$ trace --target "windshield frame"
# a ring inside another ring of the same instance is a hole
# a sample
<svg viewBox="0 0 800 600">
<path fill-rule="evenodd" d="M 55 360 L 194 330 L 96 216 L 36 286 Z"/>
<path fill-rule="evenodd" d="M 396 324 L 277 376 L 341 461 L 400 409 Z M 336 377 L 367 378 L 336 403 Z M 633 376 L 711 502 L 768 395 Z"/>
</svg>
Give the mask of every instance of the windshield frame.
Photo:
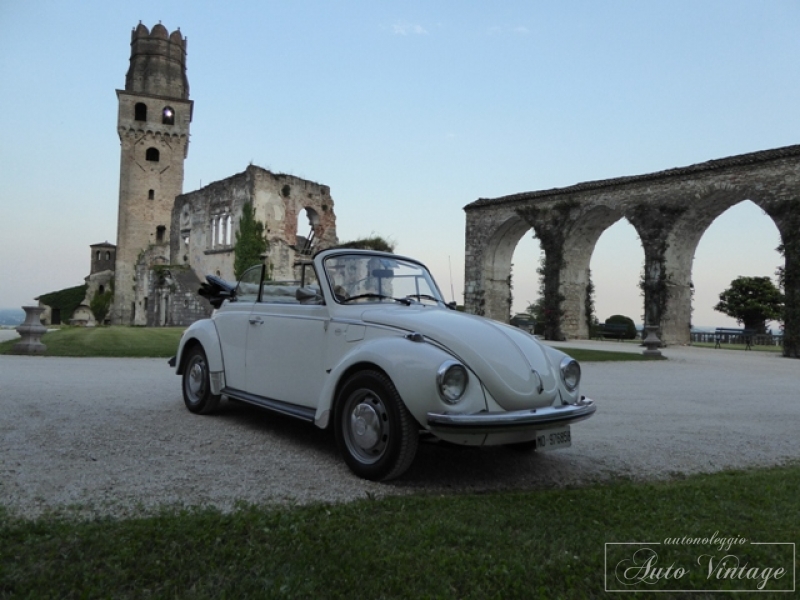
<svg viewBox="0 0 800 600">
<path fill-rule="evenodd" d="M 344 306 L 362 305 L 367 302 L 382 303 L 389 302 L 393 303 L 446 306 L 446 302 L 433 276 L 424 264 L 408 257 L 388 253 L 372 251 L 341 249 L 342 250 L 324 252 L 320 259 L 321 270 L 327 283 L 328 291 L 336 304 Z M 395 288 L 399 282 L 400 289 Z"/>
</svg>

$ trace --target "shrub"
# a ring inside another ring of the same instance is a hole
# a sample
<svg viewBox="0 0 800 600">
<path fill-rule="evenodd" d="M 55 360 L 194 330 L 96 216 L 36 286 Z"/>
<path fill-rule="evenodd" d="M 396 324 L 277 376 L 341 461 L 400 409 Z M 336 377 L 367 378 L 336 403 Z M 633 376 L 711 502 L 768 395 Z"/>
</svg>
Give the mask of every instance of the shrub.
<svg viewBox="0 0 800 600">
<path fill-rule="evenodd" d="M 68 323 L 73 313 L 83 301 L 85 297 L 87 289 L 87 284 L 73 287 L 41 295 L 38 299 L 41 304 L 51 307 L 54 312 L 54 319 L 53 324 L 58 324 L 62 322 Z M 55 319 L 55 314 L 61 315 L 59 319 Z"/>
<path fill-rule="evenodd" d="M 104 324 L 113 300 L 113 285 L 112 285 L 102 293 L 96 292 L 90 303 L 90 309 L 94 316 L 98 326 L 100 326 Z"/>
<path fill-rule="evenodd" d="M 625 334 L 624 339 L 635 339 L 637 335 L 637 330 L 633 320 L 627 316 L 621 315 L 614 315 L 606 319 L 606 323 L 618 323 L 627 325 L 627 330 Z"/>
</svg>

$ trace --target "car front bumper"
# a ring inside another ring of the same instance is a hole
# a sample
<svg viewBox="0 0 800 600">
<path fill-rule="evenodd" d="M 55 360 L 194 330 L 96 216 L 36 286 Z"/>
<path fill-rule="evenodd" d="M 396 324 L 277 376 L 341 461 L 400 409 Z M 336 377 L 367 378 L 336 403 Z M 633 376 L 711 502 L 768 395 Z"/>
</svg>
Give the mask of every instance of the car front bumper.
<svg viewBox="0 0 800 600">
<path fill-rule="evenodd" d="M 490 412 L 486 411 L 468 414 L 458 413 L 427 413 L 427 424 L 431 429 L 450 432 L 489 433 L 546 429 L 568 425 L 587 419 L 595 413 L 596 406 L 593 400 L 583 397 L 575 404 L 571 405 L 554 406 L 534 409 L 503 412 Z"/>
</svg>

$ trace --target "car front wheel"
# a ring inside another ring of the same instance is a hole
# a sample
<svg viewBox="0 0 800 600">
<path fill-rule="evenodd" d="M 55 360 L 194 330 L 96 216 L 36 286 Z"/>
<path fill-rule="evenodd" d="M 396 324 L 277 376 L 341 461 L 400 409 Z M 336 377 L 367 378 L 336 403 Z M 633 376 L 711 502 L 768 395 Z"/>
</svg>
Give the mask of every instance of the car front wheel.
<svg viewBox="0 0 800 600">
<path fill-rule="evenodd" d="M 389 480 L 401 476 L 412 463 L 417 450 L 419 427 L 407 409 L 390 379 L 379 371 L 362 371 L 350 377 L 340 391 L 335 408 L 335 432 L 338 448 L 348 466 L 356 475 L 369 480 Z"/>
<path fill-rule="evenodd" d="M 183 378 L 182 385 L 184 401 L 189 411 L 196 414 L 209 414 L 218 408 L 221 396 L 211 393 L 208 362 L 204 350 L 199 346 L 194 346 L 189 352 L 183 372 Z"/>
</svg>

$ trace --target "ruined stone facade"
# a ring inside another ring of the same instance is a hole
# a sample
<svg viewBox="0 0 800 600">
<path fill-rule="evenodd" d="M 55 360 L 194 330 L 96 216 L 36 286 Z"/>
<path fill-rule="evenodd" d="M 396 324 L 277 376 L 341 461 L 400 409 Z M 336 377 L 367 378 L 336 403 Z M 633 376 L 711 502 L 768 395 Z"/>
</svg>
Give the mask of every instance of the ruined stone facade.
<svg viewBox="0 0 800 600">
<path fill-rule="evenodd" d="M 252 202 L 256 218 L 264 224 L 269 247 L 267 260 L 272 278 L 276 280 L 295 280 L 294 264 L 299 255 L 308 256 L 317 249 L 337 244 L 333 203 L 329 187 L 289 175 L 276 174 L 251 164 L 243 172 L 177 198 L 172 212 L 171 229 L 179 234 L 172 237 L 170 253 L 172 265 L 190 264 L 197 274 L 215 274 L 227 280 L 234 280 L 234 248 L 237 226 L 242 215 L 243 204 Z M 298 232 L 298 226 L 307 221 L 308 229 Z"/>
<path fill-rule="evenodd" d="M 117 90 L 118 104 L 117 126 L 121 148 L 119 203 L 113 306 L 110 320 L 115 324 L 158 326 L 185 325 L 209 315 L 212 307 L 196 294 L 202 279 L 209 273 L 233 280 L 234 245 L 244 202 L 252 201 L 257 219 L 264 223 L 270 247 L 267 258 L 274 279 L 292 279 L 295 256 L 336 244 L 335 217 L 329 187 L 287 175 L 275 174 L 252 165 L 243 172 L 183 196 L 184 162 L 188 154 L 189 132 L 193 109 L 186 72 L 187 41 L 178 30 L 170 33 L 159 23 L 150 31 L 140 23 L 131 33 L 131 57 L 124 90 Z M 298 216 L 304 213 L 310 225 L 305 238 L 298 230 Z"/>
<path fill-rule="evenodd" d="M 468 311 L 508 322 L 509 315 L 511 259 L 519 239 L 531 229 L 540 241 L 544 256 L 545 306 L 549 311 L 546 335 L 552 339 L 588 337 L 585 302 L 591 256 L 601 233 L 620 219 L 627 218 L 639 234 L 645 257 L 643 288 L 645 324 L 659 327 L 662 341 L 669 344 L 690 342 L 692 263 L 697 245 L 709 225 L 731 206 L 749 199 L 771 216 L 780 233 L 785 255 L 786 316 L 785 321 L 785 354 L 800 357 L 800 146 L 792 146 L 722 159 L 646 175 L 583 183 L 565 188 L 519 194 L 493 199 L 480 199 L 466 206 L 465 306 Z"/>
</svg>

